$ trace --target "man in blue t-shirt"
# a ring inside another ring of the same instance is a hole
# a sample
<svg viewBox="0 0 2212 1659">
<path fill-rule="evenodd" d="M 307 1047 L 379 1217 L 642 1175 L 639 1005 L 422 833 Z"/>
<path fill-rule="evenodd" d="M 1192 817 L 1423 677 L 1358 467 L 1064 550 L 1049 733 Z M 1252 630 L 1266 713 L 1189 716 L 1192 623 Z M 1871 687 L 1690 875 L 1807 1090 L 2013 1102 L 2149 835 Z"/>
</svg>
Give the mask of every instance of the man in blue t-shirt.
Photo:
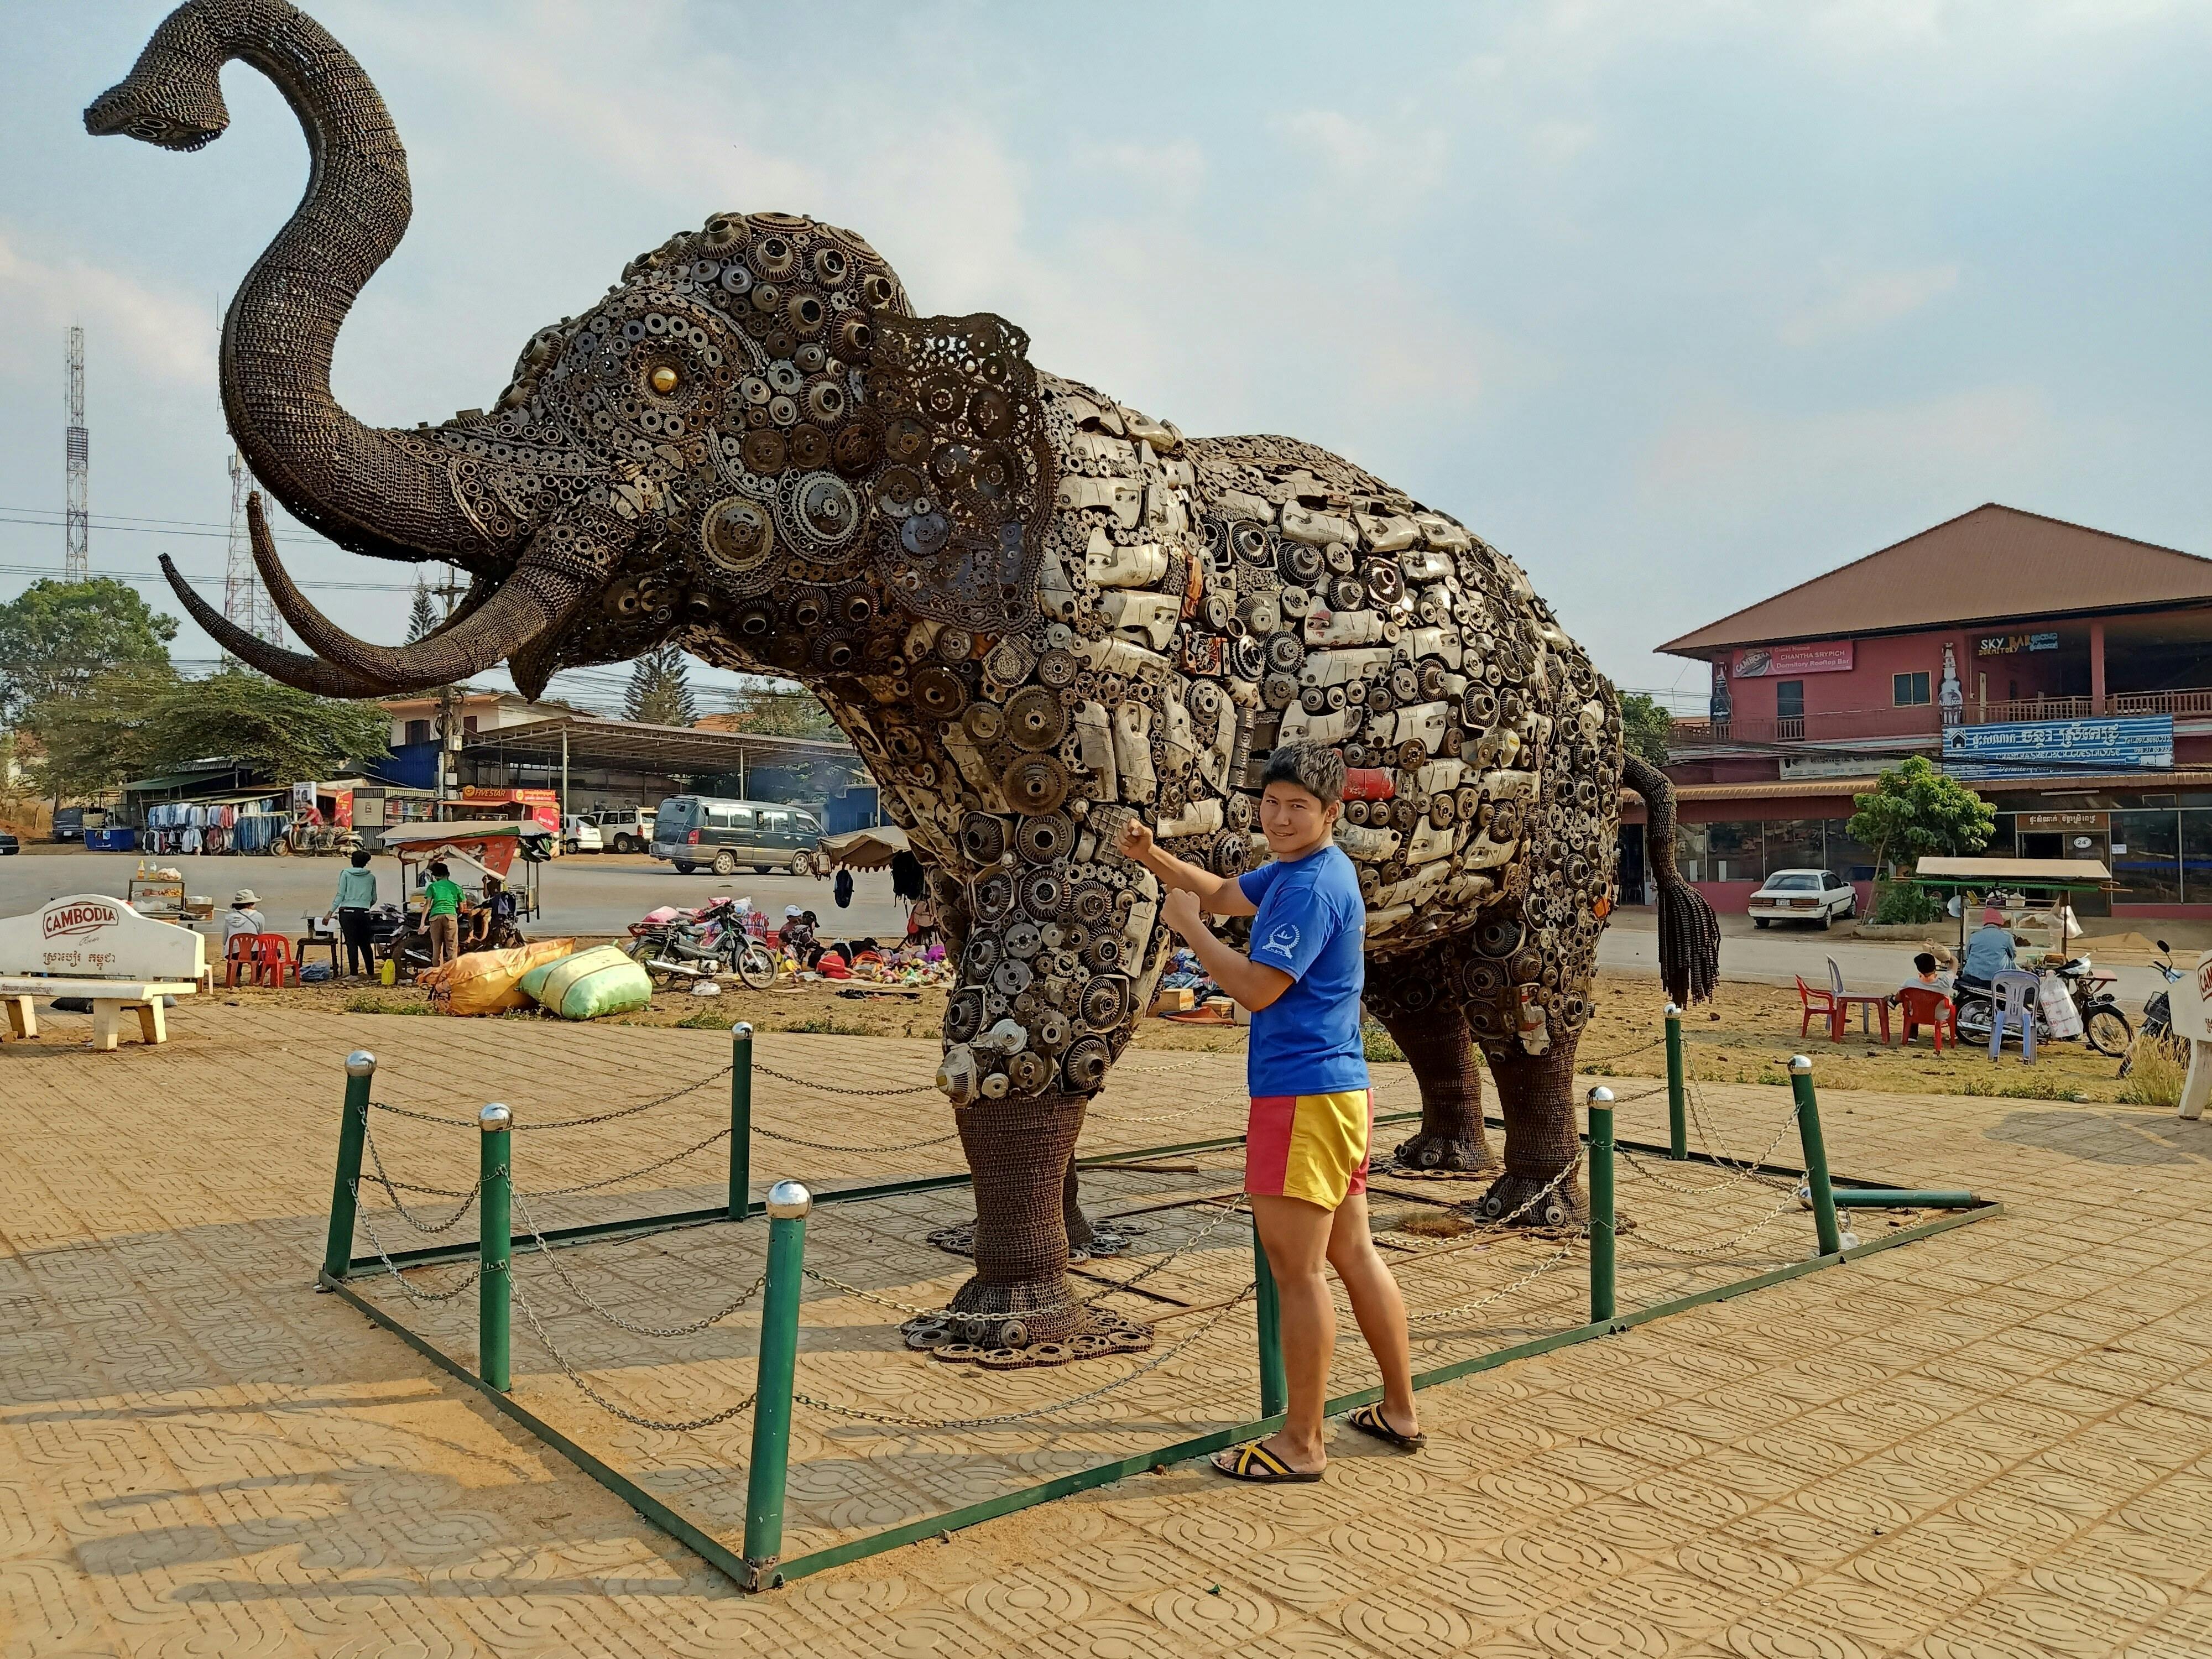
<svg viewBox="0 0 2212 1659">
<path fill-rule="evenodd" d="M 1162 915 L 1224 992 L 1252 1012 L 1245 1190 L 1279 1295 L 1288 1407 L 1285 1426 L 1274 1436 L 1218 1454 L 1213 1466 L 1233 1478 L 1262 1483 L 1318 1480 L 1326 1461 L 1321 1424 L 1336 1328 L 1322 1264 L 1334 1267 L 1383 1376 L 1383 1401 L 1350 1413 L 1347 1425 L 1406 1450 L 1421 1446 L 1412 1386 L 1407 1323 L 1398 1286 L 1372 1245 L 1364 1199 L 1372 1110 L 1361 1027 L 1364 906 L 1351 861 L 1333 841 L 1346 779 L 1340 755 L 1316 744 L 1280 745 L 1266 763 L 1260 819 L 1274 860 L 1239 878 L 1221 877 L 1158 850 L 1150 830 L 1133 818 L 1119 836 L 1117 850 L 1152 872 L 1166 890 Z M 1249 957 L 1240 955 L 1206 927 L 1205 914 L 1253 917 Z"/>
</svg>

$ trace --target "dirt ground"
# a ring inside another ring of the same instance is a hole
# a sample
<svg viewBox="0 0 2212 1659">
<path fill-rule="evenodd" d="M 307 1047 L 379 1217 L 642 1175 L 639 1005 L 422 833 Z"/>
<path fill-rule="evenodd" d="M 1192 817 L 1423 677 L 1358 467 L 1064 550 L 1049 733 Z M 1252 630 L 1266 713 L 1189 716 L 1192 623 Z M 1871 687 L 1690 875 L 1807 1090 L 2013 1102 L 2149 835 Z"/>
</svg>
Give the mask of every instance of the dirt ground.
<svg viewBox="0 0 2212 1659">
<path fill-rule="evenodd" d="M 1980 1048 L 1934 1051 L 1924 1031 L 1911 1047 L 1859 1035 L 1855 1012 L 1846 1042 L 1832 1044 L 1819 1021 L 1801 1036 L 1801 1012 L 1795 991 L 1729 981 L 1683 1022 L 1690 1076 L 1701 1081 L 1787 1085 L 1787 1060 L 1799 1051 L 1811 1055 L 1820 1085 L 1910 1094 L 1942 1094 L 2081 1102 L 2127 1100 L 2116 1060 L 2096 1054 L 2079 1041 L 2045 1045 L 2029 1066 L 2009 1050 L 1995 1064 Z M 939 1035 L 945 1002 L 944 989 L 872 993 L 819 981 L 758 993 L 737 986 L 710 1000 L 677 990 L 657 994 L 649 1008 L 608 1023 L 721 1030 L 743 1019 L 763 1031 L 933 1039 Z M 1662 1005 L 1656 984 L 1643 977 L 1601 974 L 1595 981 L 1593 1018 L 1579 1051 L 1580 1070 L 1599 1076 L 1663 1077 Z M 425 994 L 411 988 L 343 983 L 221 991 L 221 999 L 248 1006 L 272 1001 L 353 1013 L 431 1013 Z M 1196 1026 L 1152 1018 L 1140 1023 L 1136 1044 L 1147 1051 L 1225 1051 L 1242 1048 L 1246 1033 L 1234 1026 Z M 1370 1053 L 1373 1060 L 1401 1057 L 1378 1030 Z M 531 1009 L 500 1017 L 526 1021 L 545 1018 Z"/>
</svg>

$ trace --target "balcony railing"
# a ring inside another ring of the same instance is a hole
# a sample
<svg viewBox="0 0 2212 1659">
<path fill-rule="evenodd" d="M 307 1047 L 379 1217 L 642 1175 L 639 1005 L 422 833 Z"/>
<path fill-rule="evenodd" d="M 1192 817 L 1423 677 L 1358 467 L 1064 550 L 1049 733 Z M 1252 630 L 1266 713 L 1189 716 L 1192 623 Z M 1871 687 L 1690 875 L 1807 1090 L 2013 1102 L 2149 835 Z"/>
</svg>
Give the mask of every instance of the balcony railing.
<svg viewBox="0 0 2212 1659">
<path fill-rule="evenodd" d="M 1749 744 L 1926 739 L 1931 745 L 1942 730 L 1941 709 L 1934 704 L 1775 717 L 1740 716 L 1717 722 L 1706 719 L 1675 720 L 1670 745 L 1678 754 L 1702 748 Z M 2092 698 L 2082 696 L 2049 696 L 1968 704 L 1960 712 L 1961 722 L 1971 725 L 2091 718 L 2099 713 Z M 2212 688 L 2107 694 L 2103 713 L 2113 715 L 2172 714 L 2178 717 L 2212 717 Z"/>
</svg>

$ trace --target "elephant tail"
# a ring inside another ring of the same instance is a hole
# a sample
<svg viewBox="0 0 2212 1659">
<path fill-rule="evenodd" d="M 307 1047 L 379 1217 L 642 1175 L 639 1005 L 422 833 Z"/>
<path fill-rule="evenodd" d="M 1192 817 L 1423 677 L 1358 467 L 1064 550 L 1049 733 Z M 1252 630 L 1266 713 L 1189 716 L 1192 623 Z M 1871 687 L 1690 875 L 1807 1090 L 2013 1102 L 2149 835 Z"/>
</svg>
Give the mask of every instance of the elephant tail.
<svg viewBox="0 0 2212 1659">
<path fill-rule="evenodd" d="M 1674 855 L 1675 817 L 1672 785 L 1662 772 L 1638 756 L 1630 752 L 1624 757 L 1623 781 L 1642 799 L 1646 807 L 1646 861 L 1658 895 L 1658 948 L 1662 983 L 1670 1000 L 1683 1007 L 1711 996 L 1718 977 L 1720 933 L 1717 915 L 1702 894 L 1682 875 Z"/>
</svg>

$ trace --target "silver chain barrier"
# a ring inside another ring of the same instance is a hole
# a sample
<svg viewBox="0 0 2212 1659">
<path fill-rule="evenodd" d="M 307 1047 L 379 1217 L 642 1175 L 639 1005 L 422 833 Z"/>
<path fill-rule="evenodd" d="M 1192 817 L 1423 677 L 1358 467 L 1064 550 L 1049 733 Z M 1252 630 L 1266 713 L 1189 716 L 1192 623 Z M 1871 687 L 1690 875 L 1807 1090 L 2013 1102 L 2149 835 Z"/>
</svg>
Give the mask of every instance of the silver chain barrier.
<svg viewBox="0 0 2212 1659">
<path fill-rule="evenodd" d="M 1449 1308 L 1408 1315 L 1408 1327 L 1461 1316 L 1475 1311 L 1528 1285 L 1572 1255 L 1572 1241 L 1569 1241 L 1522 1274 L 1480 1297 Z"/>
<path fill-rule="evenodd" d="M 639 1325 L 608 1310 L 567 1272 L 540 1230 L 537 1229 L 522 1194 L 517 1190 L 515 1198 L 526 1234 L 562 1285 L 592 1312 L 609 1323 L 632 1334 L 659 1339 L 670 1339 L 692 1334 L 713 1326 L 743 1308 L 765 1285 L 768 1277 L 764 1272 L 738 1297 L 715 1313 L 681 1326 L 659 1328 Z"/>
<path fill-rule="evenodd" d="M 957 1129 L 931 1139 L 885 1146 L 858 1146 L 824 1142 L 787 1134 L 755 1123 L 752 1133 L 765 1139 L 810 1149 L 864 1153 L 885 1153 L 914 1150 L 945 1144 L 957 1138 Z"/>
<path fill-rule="evenodd" d="M 481 1276 L 481 1265 L 472 1268 L 468 1276 L 458 1285 L 444 1291 L 428 1292 L 416 1290 L 383 1247 L 366 1212 L 356 1209 L 356 1218 L 386 1268 L 408 1298 L 418 1305 L 431 1306 L 450 1301 L 474 1285 Z"/>
<path fill-rule="evenodd" d="M 751 1407 L 757 1396 L 753 1392 L 727 1409 L 695 1419 L 678 1421 L 651 1419 L 632 1411 L 599 1393 L 573 1365 L 553 1342 L 538 1317 L 519 1275 L 513 1278 L 514 1294 L 538 1340 L 571 1382 L 592 1402 L 610 1413 L 636 1426 L 662 1432 L 690 1432 L 714 1426 L 732 1419 Z"/>
<path fill-rule="evenodd" d="M 933 1419 L 848 1407 L 794 1391 L 793 1401 L 846 1419 L 910 1428 L 961 1430 L 1019 1423 L 1074 1408 L 1112 1394 L 1146 1376 L 1175 1358 L 1212 1331 L 1252 1296 L 1257 1282 L 1249 1283 L 1235 1299 L 1183 1339 L 1122 1377 L 1086 1393 L 1027 1411 L 964 1419 Z"/>
<path fill-rule="evenodd" d="M 371 1156 L 374 1179 L 384 1188 L 390 1201 L 406 1224 L 420 1234 L 433 1236 L 450 1231 L 470 1212 L 482 1192 L 482 1177 L 469 1190 L 443 1189 L 395 1182 L 386 1173 L 375 1142 L 364 1121 L 364 1142 Z M 454 1212 L 442 1222 L 431 1224 L 417 1219 L 398 1194 L 402 1189 L 428 1195 L 456 1198 L 461 1200 Z M 357 1175 L 353 1187 L 357 1205 L 359 1195 L 359 1182 Z"/>
<path fill-rule="evenodd" d="M 732 1073 L 734 1061 L 708 1076 L 634 1105 L 589 1115 L 544 1121 L 516 1121 L 511 1127 L 514 1132 L 568 1129 L 614 1121 L 648 1110 L 702 1088 Z M 448 1127 L 479 1128 L 477 1119 L 456 1117 L 371 1101 L 372 1108 L 394 1115 Z"/>
<path fill-rule="evenodd" d="M 641 1177 L 688 1158 L 728 1137 L 732 1132 L 727 1125 L 702 1139 L 644 1166 L 595 1180 L 559 1188 L 532 1191 L 531 1195 L 543 1200 L 596 1190 Z M 517 1188 L 516 1191 L 519 1195 L 523 1189 Z"/>
<path fill-rule="evenodd" d="M 753 1069 L 756 1073 L 790 1084 L 819 1092 L 848 1097 L 885 1097 L 922 1095 L 938 1092 L 934 1084 L 913 1087 L 887 1089 L 836 1085 L 784 1073 L 755 1060 Z"/>
</svg>

